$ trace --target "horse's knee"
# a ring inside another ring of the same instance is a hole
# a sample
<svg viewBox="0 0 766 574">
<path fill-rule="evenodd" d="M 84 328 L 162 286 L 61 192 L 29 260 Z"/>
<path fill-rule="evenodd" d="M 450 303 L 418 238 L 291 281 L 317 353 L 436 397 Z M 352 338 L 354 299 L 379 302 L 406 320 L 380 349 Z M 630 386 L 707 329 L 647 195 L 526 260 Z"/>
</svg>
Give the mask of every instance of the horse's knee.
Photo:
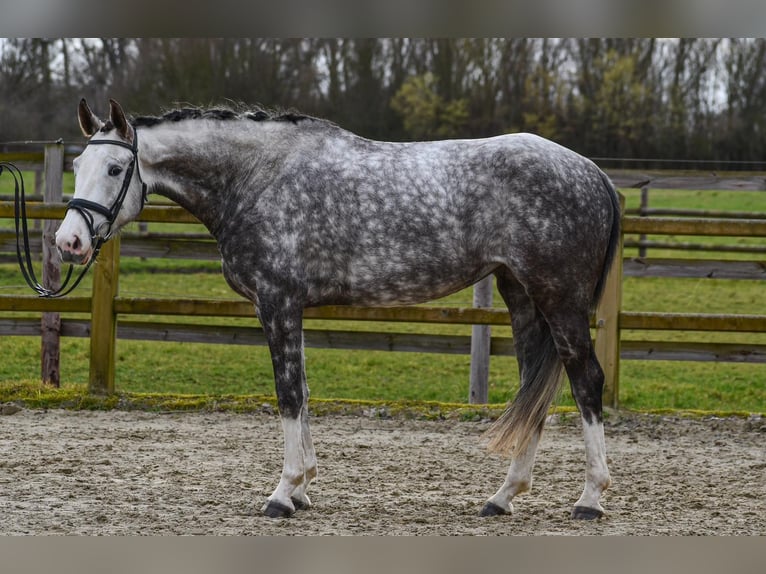
<svg viewBox="0 0 766 574">
<path fill-rule="evenodd" d="M 300 414 L 304 404 L 304 400 L 302 391 L 300 387 L 296 387 L 287 383 L 277 383 L 277 400 L 279 412 L 282 417 L 291 419 L 300 420 Z"/>
</svg>

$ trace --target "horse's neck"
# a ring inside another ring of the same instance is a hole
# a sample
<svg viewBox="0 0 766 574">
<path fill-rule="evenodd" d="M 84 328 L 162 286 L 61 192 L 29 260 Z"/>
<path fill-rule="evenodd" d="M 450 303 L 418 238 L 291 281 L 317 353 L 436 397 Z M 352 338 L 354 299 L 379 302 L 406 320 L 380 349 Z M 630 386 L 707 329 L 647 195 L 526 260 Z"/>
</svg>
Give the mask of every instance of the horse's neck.
<svg viewBox="0 0 766 574">
<path fill-rule="evenodd" d="M 223 222 L 226 206 L 232 203 L 231 195 L 238 193 L 237 183 L 243 180 L 241 173 L 247 161 L 242 155 L 242 138 L 227 139 L 217 134 L 207 134 L 193 130 L 194 126 L 179 124 L 178 126 L 160 127 L 143 130 L 138 138 L 143 149 L 139 151 L 144 175 L 154 192 L 164 196 L 179 204 L 199 219 L 216 236 Z"/>
</svg>

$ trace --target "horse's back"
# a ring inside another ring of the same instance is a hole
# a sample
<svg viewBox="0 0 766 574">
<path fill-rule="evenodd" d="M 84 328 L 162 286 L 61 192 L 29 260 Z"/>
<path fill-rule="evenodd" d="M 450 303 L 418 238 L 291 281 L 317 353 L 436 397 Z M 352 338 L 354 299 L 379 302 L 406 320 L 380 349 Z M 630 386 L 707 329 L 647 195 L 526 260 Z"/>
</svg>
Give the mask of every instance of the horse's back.
<svg viewBox="0 0 766 574">
<path fill-rule="evenodd" d="M 464 259 L 485 267 L 505 266 L 530 290 L 557 290 L 570 296 L 579 303 L 588 304 L 602 276 L 613 248 L 615 226 L 619 217 L 619 208 L 615 190 L 605 175 L 591 160 L 554 142 L 532 134 L 520 133 L 479 140 L 457 141 L 447 145 L 453 149 L 452 167 L 448 168 L 447 187 L 453 184 L 454 239 L 459 243 Z"/>
<path fill-rule="evenodd" d="M 277 284 L 299 277 L 306 290 L 307 304 L 385 304 L 422 302 L 466 287 L 501 265 L 507 267 L 520 277 L 540 269 L 545 276 L 556 270 L 572 272 L 571 261 L 605 250 L 611 216 L 609 199 L 598 168 L 585 158 L 548 140 L 529 134 L 514 134 L 484 139 L 405 143 L 374 142 L 341 131 L 330 134 L 326 140 L 295 148 L 287 169 L 262 196 L 243 226 L 253 231 L 252 266 L 271 274 Z M 587 268 L 584 275 L 596 275 Z"/>
<path fill-rule="evenodd" d="M 614 192 L 597 166 L 586 158 L 549 140 L 530 134 L 511 134 L 485 139 L 420 143 L 399 149 L 396 177 L 377 177 L 378 185 L 370 188 L 370 202 L 376 210 L 358 236 L 359 255 L 355 267 L 357 277 L 366 274 L 396 293 L 397 286 L 430 285 L 429 291 L 438 297 L 473 283 L 494 268 L 506 266 L 523 282 L 550 285 L 578 282 L 587 293 L 600 277 L 613 223 Z M 417 270 L 418 278 L 413 277 L 412 270 Z"/>
<path fill-rule="evenodd" d="M 509 246 L 541 255 L 563 253 L 579 250 L 593 251 L 593 247 L 608 243 L 614 219 L 615 191 L 604 174 L 591 160 L 554 142 L 533 134 L 519 133 L 484 139 L 445 142 L 440 166 L 433 171 L 436 182 L 433 193 L 443 193 L 450 212 L 462 232 L 460 236 L 474 246 L 481 246 L 488 252 L 507 252 Z"/>
</svg>

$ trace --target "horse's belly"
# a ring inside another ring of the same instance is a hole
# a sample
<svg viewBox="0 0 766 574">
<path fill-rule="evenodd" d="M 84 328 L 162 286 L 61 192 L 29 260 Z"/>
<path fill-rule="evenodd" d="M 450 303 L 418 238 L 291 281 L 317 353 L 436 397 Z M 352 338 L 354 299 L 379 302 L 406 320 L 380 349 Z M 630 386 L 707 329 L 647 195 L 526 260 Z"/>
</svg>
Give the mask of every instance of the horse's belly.
<svg viewBox="0 0 766 574">
<path fill-rule="evenodd" d="M 466 288 L 492 272 L 496 265 L 468 266 L 449 273 L 434 273 L 427 270 L 415 268 L 396 273 L 365 273 L 360 271 L 349 274 L 345 281 L 337 281 L 334 288 L 326 289 L 318 285 L 309 291 L 313 304 L 377 305 L 381 306 L 400 305 L 423 303 L 446 296 Z"/>
</svg>

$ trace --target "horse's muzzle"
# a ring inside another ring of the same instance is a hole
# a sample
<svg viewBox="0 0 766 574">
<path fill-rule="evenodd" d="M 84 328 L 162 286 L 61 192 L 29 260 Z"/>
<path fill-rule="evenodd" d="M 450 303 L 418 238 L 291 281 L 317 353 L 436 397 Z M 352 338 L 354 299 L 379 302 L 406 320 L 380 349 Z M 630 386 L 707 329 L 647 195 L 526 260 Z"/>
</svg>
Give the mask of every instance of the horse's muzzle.
<svg viewBox="0 0 766 574">
<path fill-rule="evenodd" d="M 79 237 L 75 234 L 70 238 L 65 238 L 57 235 L 56 240 L 56 247 L 61 259 L 65 263 L 69 263 L 77 265 L 86 265 L 92 256 L 92 249 L 91 245 L 85 246 Z"/>
<path fill-rule="evenodd" d="M 78 254 L 66 251 L 59 250 L 59 252 L 62 262 L 77 265 L 83 265 L 87 264 L 91 257 L 90 250 L 88 253 Z"/>
</svg>

